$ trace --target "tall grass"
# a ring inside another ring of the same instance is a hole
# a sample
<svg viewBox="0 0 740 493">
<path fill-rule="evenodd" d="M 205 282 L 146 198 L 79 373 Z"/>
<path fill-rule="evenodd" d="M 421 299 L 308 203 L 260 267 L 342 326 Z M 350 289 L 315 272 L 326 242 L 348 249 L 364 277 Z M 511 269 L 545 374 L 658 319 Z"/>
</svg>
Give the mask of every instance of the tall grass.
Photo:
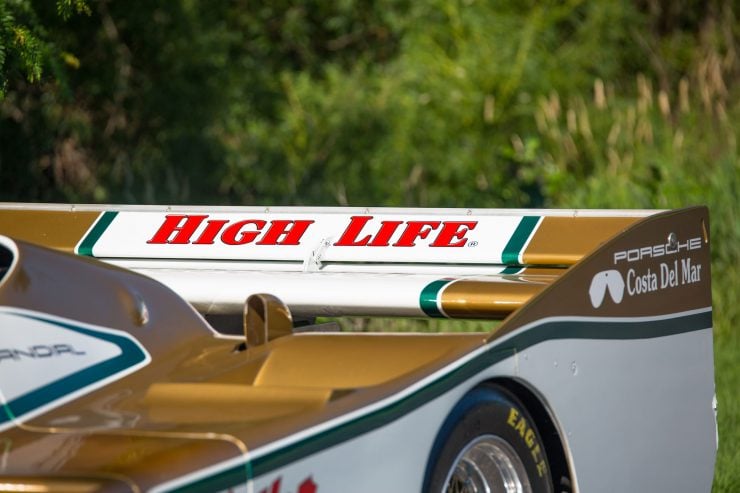
<svg viewBox="0 0 740 493">
<path fill-rule="evenodd" d="M 740 157 L 738 153 L 738 138 L 740 131 L 740 102 L 732 88 L 738 73 L 738 59 L 733 52 L 724 56 L 710 51 L 699 61 L 690 77 L 682 78 L 674 88 L 660 88 L 642 73 L 636 77 L 633 90 L 620 94 L 611 83 L 596 79 L 591 98 L 575 97 L 563 101 L 556 92 L 540 99 L 535 114 L 539 135 L 533 141 L 539 150 L 532 165 L 544 172 L 543 181 L 550 206 L 624 208 L 672 208 L 705 203 L 710 209 L 715 350 L 715 375 L 718 399 L 718 421 L 720 441 L 714 484 L 715 492 L 740 492 L 740 338 L 737 333 L 740 316 L 740 219 L 737 212 L 740 196 Z M 526 145 L 521 137 L 514 136 L 515 147 L 524 151 Z"/>
</svg>

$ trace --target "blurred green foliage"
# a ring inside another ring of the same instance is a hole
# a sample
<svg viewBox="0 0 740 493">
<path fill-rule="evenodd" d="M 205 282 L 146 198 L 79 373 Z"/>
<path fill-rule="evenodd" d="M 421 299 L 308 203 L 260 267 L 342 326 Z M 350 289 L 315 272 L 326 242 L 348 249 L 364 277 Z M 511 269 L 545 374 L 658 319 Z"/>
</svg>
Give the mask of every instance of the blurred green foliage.
<svg viewBox="0 0 740 493">
<path fill-rule="evenodd" d="M 724 5 L 696 3 L 684 14 L 653 2 L 520 2 L 428 1 L 256 2 L 238 1 L 111 2 L 0 0 L 0 12 L 15 12 L 1 38 L 20 61 L 2 68 L 7 88 L 0 115 L 0 180 L 4 199 L 125 202 L 276 203 L 459 206 L 540 206 L 548 203 L 547 186 L 538 167 L 547 151 L 534 117 L 543 97 L 589 95 L 595 80 L 605 81 L 620 95 L 632 96 L 635 76 L 641 72 L 669 88 L 691 72 L 701 39 L 707 22 L 721 22 Z M 26 28 L 38 50 L 14 44 L 9 33 Z M 26 70 L 26 77 L 17 77 L 14 67 Z"/>
<path fill-rule="evenodd" d="M 172 0 L 167 2 L 95 0 L 0 0 L 0 200 L 135 203 L 378 205 L 445 207 L 559 207 L 666 208 L 707 203 L 711 212 L 720 438 L 716 491 L 740 491 L 738 382 L 740 271 L 740 221 L 738 211 L 740 188 L 740 24 L 732 0 L 511 1 L 441 0 L 318 1 Z"/>
</svg>

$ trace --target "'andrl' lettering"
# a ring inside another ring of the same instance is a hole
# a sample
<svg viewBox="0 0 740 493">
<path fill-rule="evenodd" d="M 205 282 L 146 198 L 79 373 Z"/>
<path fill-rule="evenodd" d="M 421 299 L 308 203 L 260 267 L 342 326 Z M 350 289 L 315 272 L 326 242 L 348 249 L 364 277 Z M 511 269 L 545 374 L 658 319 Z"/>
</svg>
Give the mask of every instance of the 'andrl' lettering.
<svg viewBox="0 0 740 493">
<path fill-rule="evenodd" d="M 24 349 L 14 348 L 0 348 L 0 362 L 5 360 L 10 361 L 19 361 L 25 359 L 42 359 L 65 355 L 69 355 L 78 356 L 87 354 L 83 351 L 80 351 L 68 344 L 39 344 Z"/>
</svg>

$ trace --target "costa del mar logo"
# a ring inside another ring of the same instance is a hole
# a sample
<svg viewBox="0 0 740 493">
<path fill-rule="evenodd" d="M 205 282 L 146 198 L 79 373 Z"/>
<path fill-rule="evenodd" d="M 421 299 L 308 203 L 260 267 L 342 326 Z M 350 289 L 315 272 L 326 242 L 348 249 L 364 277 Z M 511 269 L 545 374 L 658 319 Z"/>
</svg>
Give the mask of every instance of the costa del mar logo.
<svg viewBox="0 0 740 493">
<path fill-rule="evenodd" d="M 606 293 L 608 292 L 610 297 L 615 304 L 621 303 L 624 295 L 625 283 L 623 278 L 619 271 L 613 269 L 602 271 L 595 274 L 591 282 L 589 290 L 589 295 L 591 303 L 594 308 L 598 308 L 603 304 Z"/>
</svg>

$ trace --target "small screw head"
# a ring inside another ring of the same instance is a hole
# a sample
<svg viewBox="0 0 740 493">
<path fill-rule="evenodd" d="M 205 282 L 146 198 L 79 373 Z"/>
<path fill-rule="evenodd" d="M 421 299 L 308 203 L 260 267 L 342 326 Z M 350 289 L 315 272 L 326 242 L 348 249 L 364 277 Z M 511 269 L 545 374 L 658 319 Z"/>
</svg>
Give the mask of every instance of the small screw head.
<svg viewBox="0 0 740 493">
<path fill-rule="evenodd" d="M 677 247 L 678 242 L 677 235 L 673 232 L 672 232 L 668 235 L 667 242 L 668 246 L 672 249 L 678 248 Z"/>
</svg>

